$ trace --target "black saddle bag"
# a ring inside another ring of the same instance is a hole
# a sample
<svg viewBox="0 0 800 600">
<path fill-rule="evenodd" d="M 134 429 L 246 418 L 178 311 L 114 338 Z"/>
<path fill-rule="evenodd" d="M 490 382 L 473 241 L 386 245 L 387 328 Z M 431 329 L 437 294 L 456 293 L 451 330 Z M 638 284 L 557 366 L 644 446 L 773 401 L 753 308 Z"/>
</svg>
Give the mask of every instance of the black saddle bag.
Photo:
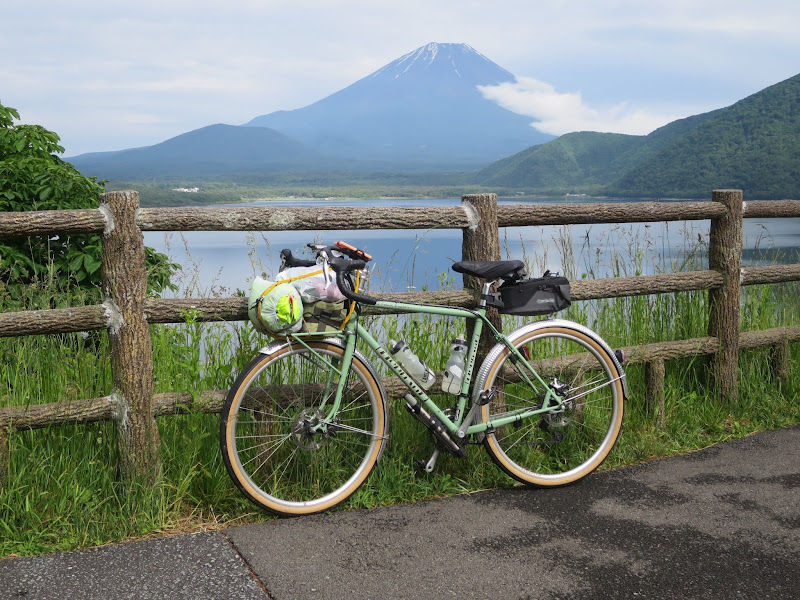
<svg viewBox="0 0 800 600">
<path fill-rule="evenodd" d="M 523 280 L 512 283 L 506 282 L 487 300 L 487 304 L 498 309 L 500 313 L 505 314 L 525 316 L 534 316 L 550 314 L 563 310 L 571 305 L 571 294 L 569 280 L 565 277 L 554 275 L 550 275 L 548 270 L 543 277 Z"/>
</svg>

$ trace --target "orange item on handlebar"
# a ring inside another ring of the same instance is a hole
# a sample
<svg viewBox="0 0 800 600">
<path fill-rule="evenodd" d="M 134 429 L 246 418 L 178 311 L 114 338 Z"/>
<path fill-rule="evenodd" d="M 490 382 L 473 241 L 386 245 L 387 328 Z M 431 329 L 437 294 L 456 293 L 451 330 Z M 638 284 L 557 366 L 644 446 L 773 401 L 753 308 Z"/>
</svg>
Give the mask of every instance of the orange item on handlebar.
<svg viewBox="0 0 800 600">
<path fill-rule="evenodd" d="M 344 252 L 352 258 L 357 258 L 362 259 L 366 261 L 370 261 L 373 257 L 362 250 L 358 249 L 351 245 L 345 242 L 341 241 L 334 242 L 334 246 L 338 249 Z"/>
</svg>

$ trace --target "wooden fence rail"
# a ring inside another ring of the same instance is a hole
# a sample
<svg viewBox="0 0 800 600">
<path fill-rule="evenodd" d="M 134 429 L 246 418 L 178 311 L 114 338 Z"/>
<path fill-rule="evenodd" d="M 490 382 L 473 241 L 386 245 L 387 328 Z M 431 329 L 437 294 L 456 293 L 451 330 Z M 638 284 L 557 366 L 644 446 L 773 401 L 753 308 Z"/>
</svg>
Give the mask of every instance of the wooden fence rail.
<svg viewBox="0 0 800 600">
<path fill-rule="evenodd" d="M 571 282 L 573 300 L 584 300 L 714 289 L 722 285 L 722 276 L 716 271 L 707 270 L 677 273 L 576 281 Z M 80 307 L 7 313 L 0 313 L 0 337 L 12 337 L 53 333 L 67 333 L 107 329 L 112 310 L 106 303 Z M 197 311 L 197 322 L 238 321 L 247 320 L 247 299 L 239 297 L 225 298 L 149 298 L 144 301 L 144 315 L 149 324 L 184 323 L 187 310 Z M 800 280 L 800 265 L 771 265 L 742 269 L 741 285 L 750 285 L 769 284 Z M 378 298 L 402 301 L 419 301 L 468 307 L 474 306 L 474 296 L 464 291 L 374 294 Z M 377 310 L 367 307 L 364 314 L 376 314 Z"/>
<path fill-rule="evenodd" d="M 240 321 L 248 318 L 245 298 L 162 299 L 145 297 L 143 231 L 252 231 L 370 229 L 462 229 L 464 259 L 487 260 L 500 258 L 498 228 L 507 227 L 607 223 L 710 220 L 709 270 L 570 282 L 574 301 L 701 290 L 710 290 L 709 336 L 626 348 L 627 364 L 645 364 L 646 401 L 658 409 L 663 420 L 664 361 L 690 356 L 710 356 L 712 380 L 723 400 L 735 401 L 737 393 L 738 354 L 740 349 L 770 346 L 776 376 L 788 377 L 788 344 L 800 341 L 800 326 L 748 332 L 739 331 L 739 290 L 742 285 L 769 284 L 800 280 L 800 264 L 741 268 L 743 218 L 800 218 L 800 200 L 743 202 L 741 190 L 715 190 L 710 202 L 658 202 L 525 205 L 498 205 L 495 194 L 465 195 L 458 207 L 347 207 L 325 208 L 258 207 L 236 208 L 139 208 L 137 192 L 113 192 L 101 195 L 99 209 L 12 213 L 0 213 L 0 237 L 88 233 L 103 234 L 103 288 L 106 299 L 102 304 L 51 310 L 0 313 L 0 337 L 76 332 L 107 329 L 110 335 L 114 389 L 109 396 L 69 402 L 0 408 L 0 481 L 8 459 L 7 436 L 11 430 L 33 429 L 62 424 L 110 420 L 116 422 L 120 471 L 124 478 L 154 478 L 160 470 L 159 438 L 153 417 L 189 411 L 219 412 L 227 390 L 212 390 L 193 396 L 187 393 L 154 394 L 149 324 L 184 322 L 187 309 L 195 312 L 199 321 Z M 474 282 L 465 279 L 464 290 L 374 295 L 384 298 L 471 307 L 475 305 Z M 403 393 L 393 377 L 384 383 L 390 395 Z"/>
</svg>

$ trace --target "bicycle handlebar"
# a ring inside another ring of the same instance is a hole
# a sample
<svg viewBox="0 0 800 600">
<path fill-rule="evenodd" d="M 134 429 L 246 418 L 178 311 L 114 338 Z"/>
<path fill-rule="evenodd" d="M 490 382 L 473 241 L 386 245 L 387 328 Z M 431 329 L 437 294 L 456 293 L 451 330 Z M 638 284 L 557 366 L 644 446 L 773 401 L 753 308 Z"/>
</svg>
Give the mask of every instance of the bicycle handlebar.
<svg viewBox="0 0 800 600">
<path fill-rule="evenodd" d="M 345 242 L 337 241 L 332 246 L 312 243 L 306 244 L 310 249 L 333 269 L 336 274 L 336 280 L 338 288 L 344 296 L 352 301 L 373 305 L 377 303 L 377 299 L 354 291 L 350 280 L 346 275 L 352 271 L 365 269 L 366 263 L 372 259 L 371 255 Z M 283 268 L 289 267 L 312 266 L 318 264 L 318 260 L 307 260 L 294 257 L 289 249 L 285 249 L 280 252 Z"/>
<path fill-rule="evenodd" d="M 372 305 L 377 304 L 377 299 L 363 294 L 358 293 L 352 290 L 350 281 L 345 275 L 351 271 L 364 269 L 366 266 L 366 261 L 358 259 L 349 259 L 332 257 L 328 259 L 328 263 L 336 274 L 336 279 L 337 285 L 344 296 L 352 301 Z"/>
<path fill-rule="evenodd" d="M 282 263 L 282 268 L 301 267 L 305 267 L 314 266 L 317 262 L 314 260 L 302 259 L 294 257 L 290 249 L 284 249 L 280 251 L 280 256 Z"/>
</svg>

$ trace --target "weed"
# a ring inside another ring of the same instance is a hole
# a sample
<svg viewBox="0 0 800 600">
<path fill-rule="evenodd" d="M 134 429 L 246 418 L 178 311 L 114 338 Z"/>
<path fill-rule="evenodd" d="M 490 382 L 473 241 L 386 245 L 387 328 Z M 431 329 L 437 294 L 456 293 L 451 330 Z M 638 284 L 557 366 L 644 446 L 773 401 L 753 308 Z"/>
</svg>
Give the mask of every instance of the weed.
<svg viewBox="0 0 800 600">
<path fill-rule="evenodd" d="M 215 414 L 193 413 L 158 418 L 165 475 L 155 486 L 146 487 L 116 481 L 116 435 L 113 423 L 95 423 L 13 432 L 9 436 L 9 478 L 0 491 L 0 555 L 31 554 L 91 546 L 135 537 L 270 518 L 254 509 L 229 480 L 220 456 L 218 441 L 219 416 Z M 603 469 L 688 451 L 763 429 L 777 428 L 800 422 L 800 344 L 790 346 L 791 376 L 785 383 L 771 377 L 769 349 L 744 350 L 740 363 L 740 400 L 734 405 L 722 404 L 707 391 L 705 358 L 671 360 L 666 366 L 664 427 L 658 427 L 654 408 L 644 405 L 644 368 L 632 365 L 628 371 L 631 392 L 623 434 Z M 112 390 L 107 334 L 95 333 L 0 339 L 0 406 L 19 406 L 102 397 Z M 433 448 L 428 433 L 404 412 L 402 399 L 393 401 L 391 444 L 370 480 L 346 503 L 346 507 L 365 507 L 418 500 L 513 484 L 478 446 L 469 446 L 465 460 L 442 456 L 433 475 L 418 471 L 415 460 L 428 458 Z M 261 345 L 268 343 L 246 323 L 201 324 L 190 310 L 181 324 L 151 326 L 156 392 L 198 392 L 226 388 Z M 692 292 L 577 302 L 559 316 L 587 324 L 615 346 L 706 336 L 707 292 Z M 572 280 L 610 271 L 615 276 L 702 269 L 704 239 L 687 230 L 685 251 L 650 265 L 644 260 L 652 240 L 619 227 L 600 239 L 587 236 L 577 248 L 570 243 L 566 227 L 555 234 L 559 257 L 522 255 L 531 273 L 541 273 L 553 259 Z M 463 322 L 426 315 L 370 316 L 368 325 L 383 341 L 402 338 L 435 370 L 442 371 L 453 336 L 465 334 Z M 750 330 L 800 323 L 800 284 L 796 283 L 742 288 L 742 328 Z M 90 303 L 92 299 L 65 296 L 57 290 L 33 289 L 26 305 L 13 304 L 0 288 L 0 306 L 5 310 Z M 193 296 L 223 294 L 217 287 L 200 291 L 190 269 L 181 272 Z M 415 261 L 393 259 L 387 268 L 413 272 Z M 438 283 L 441 288 L 456 286 L 453 277 L 441 273 Z M 506 317 L 503 325 L 509 332 L 521 319 Z M 382 278 L 377 270 L 372 277 L 373 290 Z"/>
</svg>

